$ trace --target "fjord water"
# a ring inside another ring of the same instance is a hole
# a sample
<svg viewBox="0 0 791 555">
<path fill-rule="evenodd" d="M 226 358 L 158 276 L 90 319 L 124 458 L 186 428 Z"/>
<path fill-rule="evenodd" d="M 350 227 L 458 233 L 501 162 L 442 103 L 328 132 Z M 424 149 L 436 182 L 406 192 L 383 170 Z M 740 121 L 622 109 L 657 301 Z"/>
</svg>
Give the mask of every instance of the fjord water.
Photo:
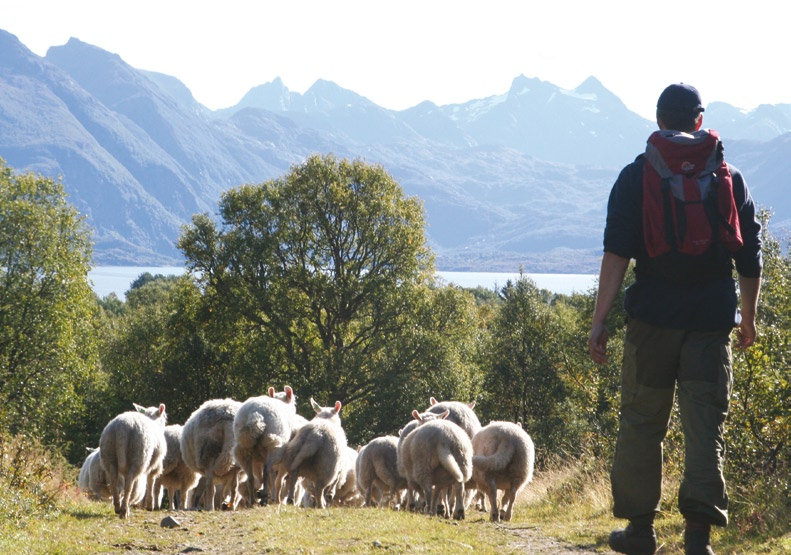
<svg viewBox="0 0 791 555">
<path fill-rule="evenodd" d="M 89 272 L 88 276 L 92 283 L 92 287 L 99 297 L 104 297 L 114 292 L 118 298 L 122 299 L 132 283 L 142 274 L 147 272 L 153 275 L 180 275 L 185 271 L 184 267 L 178 266 L 98 266 Z M 539 288 L 561 294 L 584 293 L 596 285 L 597 274 L 536 274 L 526 273 L 525 275 L 534 281 Z M 481 287 L 487 289 L 502 288 L 509 280 L 516 281 L 519 277 L 519 272 L 474 272 L 440 271 L 436 274 L 447 283 L 451 283 L 465 288 Z"/>
</svg>

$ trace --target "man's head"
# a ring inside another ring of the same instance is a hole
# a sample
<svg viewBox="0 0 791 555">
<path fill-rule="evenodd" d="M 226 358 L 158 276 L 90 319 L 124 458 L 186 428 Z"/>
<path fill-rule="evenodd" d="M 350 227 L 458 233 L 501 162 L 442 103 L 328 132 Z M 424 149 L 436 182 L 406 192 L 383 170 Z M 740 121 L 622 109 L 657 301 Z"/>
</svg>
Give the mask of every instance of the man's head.
<svg viewBox="0 0 791 555">
<path fill-rule="evenodd" d="M 695 87 L 682 83 L 670 85 L 664 89 L 657 102 L 657 122 L 661 128 L 687 132 L 699 130 L 702 122 L 702 114 L 704 110 L 700 94 Z"/>
</svg>

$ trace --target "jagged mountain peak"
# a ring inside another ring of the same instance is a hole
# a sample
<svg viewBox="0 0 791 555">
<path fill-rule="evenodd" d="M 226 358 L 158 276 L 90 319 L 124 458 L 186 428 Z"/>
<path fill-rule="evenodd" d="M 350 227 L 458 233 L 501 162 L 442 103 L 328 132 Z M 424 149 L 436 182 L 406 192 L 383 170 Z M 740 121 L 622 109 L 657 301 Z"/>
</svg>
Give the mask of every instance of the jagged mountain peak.
<svg viewBox="0 0 791 555">
<path fill-rule="evenodd" d="M 593 76 L 588 76 L 577 88 L 576 86 L 575 91 L 583 93 L 589 92 L 592 93 L 606 93 L 610 94 L 608 90 L 604 86 L 599 79 Z"/>
<path fill-rule="evenodd" d="M 30 52 L 12 35 L 0 30 L 0 156 L 20 172 L 31 168 L 54 177 L 62 175 L 72 200 L 96 227 L 96 254 L 98 262 L 137 264 L 177 258 L 174 245 L 180 225 L 197 212 L 213 212 L 222 191 L 246 183 L 257 183 L 282 175 L 312 152 L 333 152 L 339 156 L 360 157 L 386 167 L 409 195 L 417 195 L 425 204 L 428 237 L 440 258 L 459 257 L 453 264 L 479 264 L 482 254 L 490 260 L 509 252 L 523 262 L 533 254 L 558 248 L 597 249 L 607 195 L 619 168 L 641 150 L 653 124 L 629 110 L 593 76 L 571 91 L 538 79 L 519 75 L 505 93 L 442 107 L 428 100 L 404 111 L 390 111 L 329 80 L 319 79 L 304 95 L 290 91 L 280 78 L 251 89 L 236 107 L 212 112 L 200 106 L 182 82 L 168 76 L 134 69 L 119 56 L 75 39 L 49 50 L 45 59 Z M 706 125 L 729 124 L 728 137 L 772 137 L 791 131 L 791 104 L 746 113 L 711 104 L 706 111 Z M 788 219 L 787 196 L 770 196 L 780 182 L 774 160 L 788 158 L 786 143 L 778 143 L 772 163 L 756 164 L 757 151 L 743 169 L 759 169 L 750 180 L 757 198 L 775 199 L 778 216 Z M 738 163 L 743 145 L 733 140 L 727 152 Z M 717 113 L 728 115 L 727 121 L 717 121 Z"/>
<path fill-rule="evenodd" d="M 525 95 L 538 96 L 536 95 L 547 96 L 556 92 L 558 87 L 550 83 L 537 78 L 526 77 L 522 74 L 515 78 L 512 83 L 507 95 L 511 99 L 520 97 Z"/>
<path fill-rule="evenodd" d="M 303 96 L 306 108 L 311 107 L 326 109 L 334 109 L 352 106 L 377 107 L 375 104 L 366 98 L 350 90 L 346 89 L 331 81 L 323 79 L 319 79 L 309 88 Z"/>
<path fill-rule="evenodd" d="M 248 107 L 265 109 L 270 111 L 277 112 L 288 111 L 291 107 L 294 96 L 298 93 L 292 93 L 284 84 L 280 77 L 276 77 L 273 81 L 251 88 L 242 98 L 239 103 L 230 109 L 233 111 Z"/>
<path fill-rule="evenodd" d="M 16 36 L 4 30 L 0 30 L 0 69 L 5 69 L 7 73 L 19 72 L 22 73 L 34 73 L 39 74 L 45 70 L 42 58 L 29 50 Z"/>
</svg>

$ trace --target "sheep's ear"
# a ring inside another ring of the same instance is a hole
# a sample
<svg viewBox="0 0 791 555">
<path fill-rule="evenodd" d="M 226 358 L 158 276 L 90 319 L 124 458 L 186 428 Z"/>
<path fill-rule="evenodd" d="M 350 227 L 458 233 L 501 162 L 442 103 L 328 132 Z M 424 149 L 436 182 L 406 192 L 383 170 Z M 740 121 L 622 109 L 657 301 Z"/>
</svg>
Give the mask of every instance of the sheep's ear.
<svg viewBox="0 0 791 555">
<path fill-rule="evenodd" d="M 317 413 L 321 412 L 322 408 L 311 396 L 310 402 L 312 407 L 316 413 Z"/>
<path fill-rule="evenodd" d="M 522 428 L 523 430 L 523 426 L 521 422 L 517 422 L 517 424 L 521 430 Z"/>
<path fill-rule="evenodd" d="M 475 401 L 472 402 L 468 404 L 470 405 L 468 405 L 470 409 L 474 409 L 475 405 L 476 405 Z"/>
<path fill-rule="evenodd" d="M 449 416 L 450 412 L 448 409 L 441 414 L 439 416 L 440 419 L 445 419 Z"/>
<path fill-rule="evenodd" d="M 419 421 L 423 421 L 422 420 L 420 413 L 415 409 L 413 409 L 412 413 L 411 413 L 414 419 Z"/>
<path fill-rule="evenodd" d="M 438 403 L 434 396 L 430 397 L 430 405 L 434 405 Z"/>
<path fill-rule="evenodd" d="M 288 402 L 292 401 L 294 396 L 293 391 L 293 390 L 290 386 L 286 385 L 284 388 L 284 390 L 286 394 L 286 398 Z"/>
<path fill-rule="evenodd" d="M 134 408 L 137 412 L 144 413 L 145 413 L 146 408 L 142 406 L 135 403 L 133 403 Z"/>
<path fill-rule="evenodd" d="M 342 406 L 341 402 L 336 400 L 334 408 L 334 412 L 337 414 L 339 413 L 342 407 Z"/>
<path fill-rule="evenodd" d="M 269 387 L 268 389 L 268 393 L 270 397 L 274 397 L 275 395 L 275 391 L 274 387 Z"/>
<path fill-rule="evenodd" d="M 159 406 L 159 412 L 160 416 L 165 413 L 165 408 L 166 410 L 165 404 L 161 403 Z"/>
</svg>

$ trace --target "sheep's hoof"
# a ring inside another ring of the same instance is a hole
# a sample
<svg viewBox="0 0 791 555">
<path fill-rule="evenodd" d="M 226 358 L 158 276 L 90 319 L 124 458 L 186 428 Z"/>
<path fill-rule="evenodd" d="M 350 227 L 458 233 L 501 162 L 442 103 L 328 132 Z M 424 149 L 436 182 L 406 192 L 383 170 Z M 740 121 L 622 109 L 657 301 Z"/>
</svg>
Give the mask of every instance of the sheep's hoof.
<svg viewBox="0 0 791 555">
<path fill-rule="evenodd" d="M 454 520 L 464 520 L 465 518 L 465 513 L 463 509 L 455 511 L 453 516 Z"/>
</svg>

